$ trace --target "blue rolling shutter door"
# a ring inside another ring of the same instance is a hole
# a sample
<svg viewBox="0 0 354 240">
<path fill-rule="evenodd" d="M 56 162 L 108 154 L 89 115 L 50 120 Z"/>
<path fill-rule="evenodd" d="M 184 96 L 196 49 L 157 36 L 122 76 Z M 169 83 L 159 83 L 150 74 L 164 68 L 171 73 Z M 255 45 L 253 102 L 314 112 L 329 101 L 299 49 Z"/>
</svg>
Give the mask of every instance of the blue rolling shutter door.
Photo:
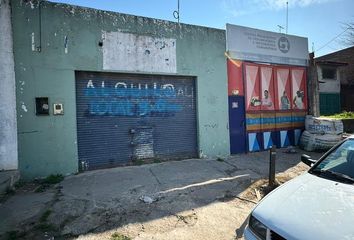
<svg viewBox="0 0 354 240">
<path fill-rule="evenodd" d="M 180 159 L 197 157 L 198 152 L 197 141 L 196 107 L 195 80 L 191 77 L 149 75 L 106 73 L 84 72 L 76 72 L 77 130 L 79 159 L 79 166 L 89 170 L 128 164 L 137 159 Z"/>
</svg>

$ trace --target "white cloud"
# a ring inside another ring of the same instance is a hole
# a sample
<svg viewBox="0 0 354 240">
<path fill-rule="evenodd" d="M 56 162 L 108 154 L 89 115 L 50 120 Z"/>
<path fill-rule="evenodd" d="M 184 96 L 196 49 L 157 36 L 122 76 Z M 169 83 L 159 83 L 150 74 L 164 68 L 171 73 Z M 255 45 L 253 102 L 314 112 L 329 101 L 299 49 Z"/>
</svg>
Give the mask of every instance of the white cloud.
<svg viewBox="0 0 354 240">
<path fill-rule="evenodd" d="M 286 8 L 286 2 L 288 2 L 289 6 L 289 8 L 302 7 L 306 7 L 310 5 L 316 4 L 320 4 L 332 1 L 335 1 L 333 0 L 291 0 L 293 1 L 287 0 L 254 0 L 256 1 L 251 0 L 254 2 L 258 2 L 260 4 L 266 4 L 271 9 L 282 9 Z"/>
<path fill-rule="evenodd" d="M 316 4 L 323 4 L 323 3 L 336 1 L 338 0 L 224 0 L 221 2 L 221 6 L 224 11 L 230 14 L 235 17 L 251 14 L 263 11 L 270 10 L 281 10 L 286 8 L 287 6 L 286 2 L 288 2 L 288 8 L 301 8 Z"/>
</svg>

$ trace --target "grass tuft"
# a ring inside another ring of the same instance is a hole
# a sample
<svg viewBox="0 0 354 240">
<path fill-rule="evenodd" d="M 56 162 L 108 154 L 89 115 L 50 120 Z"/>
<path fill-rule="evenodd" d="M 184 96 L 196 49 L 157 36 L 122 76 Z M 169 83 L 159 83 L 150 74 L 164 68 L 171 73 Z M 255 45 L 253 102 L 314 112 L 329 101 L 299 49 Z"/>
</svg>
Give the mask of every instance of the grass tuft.
<svg viewBox="0 0 354 240">
<path fill-rule="evenodd" d="M 157 159 L 154 159 L 153 162 L 156 163 L 161 163 L 161 160 Z"/>
<path fill-rule="evenodd" d="M 135 160 L 133 162 L 134 165 L 138 165 L 139 166 L 145 164 L 145 162 L 143 160 L 139 159 Z"/>
<path fill-rule="evenodd" d="M 63 181 L 64 178 L 62 174 L 55 174 L 57 175 L 52 174 L 52 175 L 47 176 L 43 181 L 42 183 L 47 184 L 56 184 L 62 181 Z"/>
<path fill-rule="evenodd" d="M 13 195 L 15 192 L 14 188 L 10 187 L 7 187 L 5 191 L 5 194 L 8 195 Z"/>
<path fill-rule="evenodd" d="M 326 115 L 320 117 L 323 117 L 337 119 L 354 119 L 354 112 L 348 111 L 349 112 L 345 111 L 344 112 L 336 114 L 330 115 Z"/>
<path fill-rule="evenodd" d="M 119 233 L 113 233 L 111 236 L 110 240 L 131 240 L 131 238 L 126 236 Z"/>
<path fill-rule="evenodd" d="M 52 211 L 48 209 L 48 210 L 45 211 L 40 218 L 39 221 L 42 223 L 46 222 L 48 218 L 52 212 Z"/>
<path fill-rule="evenodd" d="M 24 232 L 14 231 L 10 231 L 6 233 L 6 239 L 9 240 L 14 240 L 23 239 L 25 237 L 25 233 Z"/>
</svg>

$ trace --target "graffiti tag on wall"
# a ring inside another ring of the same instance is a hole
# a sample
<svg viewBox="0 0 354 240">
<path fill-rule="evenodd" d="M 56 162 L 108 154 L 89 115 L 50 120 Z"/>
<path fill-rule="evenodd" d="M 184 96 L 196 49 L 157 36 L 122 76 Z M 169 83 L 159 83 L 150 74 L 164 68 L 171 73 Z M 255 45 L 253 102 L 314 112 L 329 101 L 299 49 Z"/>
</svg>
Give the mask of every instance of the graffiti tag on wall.
<svg viewBox="0 0 354 240">
<path fill-rule="evenodd" d="M 193 89 L 189 89 L 186 87 L 175 88 L 174 84 L 163 84 L 159 85 L 156 83 L 150 84 L 128 84 L 122 81 L 116 83 L 112 86 L 105 86 L 105 82 L 103 80 L 100 86 L 95 86 L 92 80 L 89 80 L 85 89 L 84 90 L 84 95 L 90 98 L 88 106 L 88 111 L 90 115 L 129 116 L 127 117 L 148 116 L 170 116 L 183 110 L 183 106 L 177 99 L 182 96 L 193 97 Z"/>
</svg>

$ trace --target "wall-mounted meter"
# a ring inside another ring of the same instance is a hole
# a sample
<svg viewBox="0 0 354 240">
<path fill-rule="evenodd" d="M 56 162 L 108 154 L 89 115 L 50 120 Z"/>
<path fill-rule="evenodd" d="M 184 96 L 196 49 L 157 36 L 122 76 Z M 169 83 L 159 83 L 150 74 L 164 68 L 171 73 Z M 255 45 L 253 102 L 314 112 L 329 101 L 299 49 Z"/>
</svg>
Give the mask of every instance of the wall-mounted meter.
<svg viewBox="0 0 354 240">
<path fill-rule="evenodd" d="M 53 106 L 53 112 L 54 110 L 53 114 L 56 115 L 63 115 L 64 113 L 63 104 L 59 103 L 54 103 Z"/>
<path fill-rule="evenodd" d="M 35 99 L 36 115 L 49 115 L 49 101 L 48 97 L 36 97 Z"/>
</svg>

